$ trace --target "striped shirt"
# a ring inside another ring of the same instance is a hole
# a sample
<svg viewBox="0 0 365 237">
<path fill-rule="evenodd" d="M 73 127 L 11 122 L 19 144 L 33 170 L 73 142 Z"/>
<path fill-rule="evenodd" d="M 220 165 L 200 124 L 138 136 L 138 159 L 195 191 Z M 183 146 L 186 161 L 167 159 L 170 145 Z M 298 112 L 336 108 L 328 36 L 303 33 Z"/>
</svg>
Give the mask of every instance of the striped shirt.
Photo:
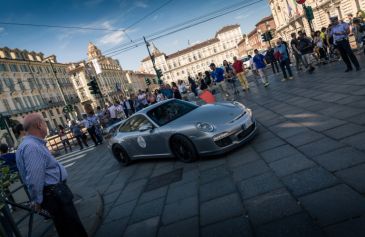
<svg viewBox="0 0 365 237">
<path fill-rule="evenodd" d="M 24 137 L 23 141 L 18 148 L 16 155 L 16 161 L 20 176 L 27 187 L 32 201 L 34 201 L 39 204 L 41 204 L 43 200 L 43 190 L 44 186 L 56 184 L 60 182 L 61 175 L 63 180 L 67 180 L 67 173 L 64 167 L 55 159 L 46 146 L 46 141 L 34 136 L 29 135 Z"/>
</svg>

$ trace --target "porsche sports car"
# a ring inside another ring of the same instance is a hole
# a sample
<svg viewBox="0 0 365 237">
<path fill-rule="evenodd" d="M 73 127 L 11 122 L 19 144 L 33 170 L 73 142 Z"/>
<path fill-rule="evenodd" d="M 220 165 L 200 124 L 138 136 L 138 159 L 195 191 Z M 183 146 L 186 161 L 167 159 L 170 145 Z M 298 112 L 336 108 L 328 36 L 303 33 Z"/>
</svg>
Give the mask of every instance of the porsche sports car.
<svg viewBox="0 0 365 237">
<path fill-rule="evenodd" d="M 127 165 L 132 160 L 144 158 L 155 158 L 172 157 L 174 156 L 184 162 L 191 162 L 202 156 L 221 154 L 233 149 L 253 138 L 257 130 L 256 123 L 252 115 L 252 111 L 239 102 L 233 102 L 209 104 L 199 106 L 189 102 L 175 99 L 170 99 L 150 106 L 138 112 L 129 118 L 125 120 L 115 132 L 109 141 L 109 145 L 115 158 L 123 165 Z"/>
</svg>

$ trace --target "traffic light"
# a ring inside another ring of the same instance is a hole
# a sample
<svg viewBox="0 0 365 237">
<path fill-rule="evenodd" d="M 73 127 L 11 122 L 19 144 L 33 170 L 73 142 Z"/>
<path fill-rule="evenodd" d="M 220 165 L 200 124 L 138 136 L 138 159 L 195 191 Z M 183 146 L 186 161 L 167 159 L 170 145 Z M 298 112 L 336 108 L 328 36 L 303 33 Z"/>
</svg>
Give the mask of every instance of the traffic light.
<svg viewBox="0 0 365 237">
<path fill-rule="evenodd" d="M 271 31 L 267 31 L 266 33 L 266 37 L 267 41 L 269 41 L 273 39 L 273 37 Z"/>
<path fill-rule="evenodd" d="M 305 6 L 304 11 L 305 9 L 305 14 L 308 21 L 312 21 L 314 18 L 314 16 L 313 11 L 311 6 Z"/>
<path fill-rule="evenodd" d="M 101 92 L 100 89 L 95 79 L 91 80 L 88 84 L 87 82 L 87 86 L 89 86 L 89 90 L 91 94 L 96 94 L 94 95 L 99 94 L 100 96 Z"/>
<path fill-rule="evenodd" d="M 266 33 L 262 33 L 264 34 L 261 34 L 261 38 L 262 42 L 266 42 L 267 41 L 267 37 Z"/>
<path fill-rule="evenodd" d="M 163 84 L 163 81 L 160 79 L 158 79 L 158 84 L 161 85 Z"/>
<path fill-rule="evenodd" d="M 157 82 L 155 78 L 152 79 L 153 84 L 157 84 Z"/>
<path fill-rule="evenodd" d="M 147 86 L 148 84 L 148 87 L 151 83 L 151 80 L 149 78 L 145 78 L 145 82 Z"/>
<path fill-rule="evenodd" d="M 161 69 L 157 69 L 156 71 L 157 77 L 158 78 L 160 79 L 163 75 L 162 70 Z"/>
<path fill-rule="evenodd" d="M 65 113 L 68 113 L 74 111 L 74 107 L 70 104 L 64 106 L 62 111 Z"/>
</svg>

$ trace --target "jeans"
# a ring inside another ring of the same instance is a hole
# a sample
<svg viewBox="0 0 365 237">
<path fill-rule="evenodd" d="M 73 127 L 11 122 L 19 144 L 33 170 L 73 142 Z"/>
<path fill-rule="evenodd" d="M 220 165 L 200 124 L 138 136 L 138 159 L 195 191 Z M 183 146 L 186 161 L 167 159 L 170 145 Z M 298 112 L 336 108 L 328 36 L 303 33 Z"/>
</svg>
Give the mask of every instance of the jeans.
<svg viewBox="0 0 365 237">
<path fill-rule="evenodd" d="M 282 60 L 280 63 L 280 66 L 283 73 L 285 79 L 289 78 L 288 77 L 286 71 L 287 70 L 290 78 L 291 76 L 292 78 L 292 71 L 291 71 L 289 59 L 284 59 L 286 60 Z"/>
<path fill-rule="evenodd" d="M 83 144 L 87 147 L 89 146 L 86 139 L 87 138 L 86 135 L 79 135 L 74 137 L 76 138 L 79 145 L 82 150 L 83 148 Z"/>
<path fill-rule="evenodd" d="M 278 73 L 280 72 L 279 69 L 277 61 L 272 61 L 271 64 L 274 75 L 276 73 Z"/>
<path fill-rule="evenodd" d="M 347 69 L 352 69 L 351 61 L 355 68 L 357 69 L 361 68 L 357 59 L 352 50 L 348 40 L 342 40 L 336 42 L 337 49 L 338 49 L 341 55 L 341 56 L 347 67 Z"/>
</svg>

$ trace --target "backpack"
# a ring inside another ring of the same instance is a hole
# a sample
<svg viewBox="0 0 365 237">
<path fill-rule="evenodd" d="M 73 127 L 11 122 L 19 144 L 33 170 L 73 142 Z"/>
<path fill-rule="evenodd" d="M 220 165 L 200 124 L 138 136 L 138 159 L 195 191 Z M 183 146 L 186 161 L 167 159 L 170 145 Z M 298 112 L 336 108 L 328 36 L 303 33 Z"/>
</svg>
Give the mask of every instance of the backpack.
<svg viewBox="0 0 365 237">
<path fill-rule="evenodd" d="M 274 54 L 275 59 L 279 61 L 281 61 L 283 57 L 283 56 L 278 49 Z"/>
</svg>

